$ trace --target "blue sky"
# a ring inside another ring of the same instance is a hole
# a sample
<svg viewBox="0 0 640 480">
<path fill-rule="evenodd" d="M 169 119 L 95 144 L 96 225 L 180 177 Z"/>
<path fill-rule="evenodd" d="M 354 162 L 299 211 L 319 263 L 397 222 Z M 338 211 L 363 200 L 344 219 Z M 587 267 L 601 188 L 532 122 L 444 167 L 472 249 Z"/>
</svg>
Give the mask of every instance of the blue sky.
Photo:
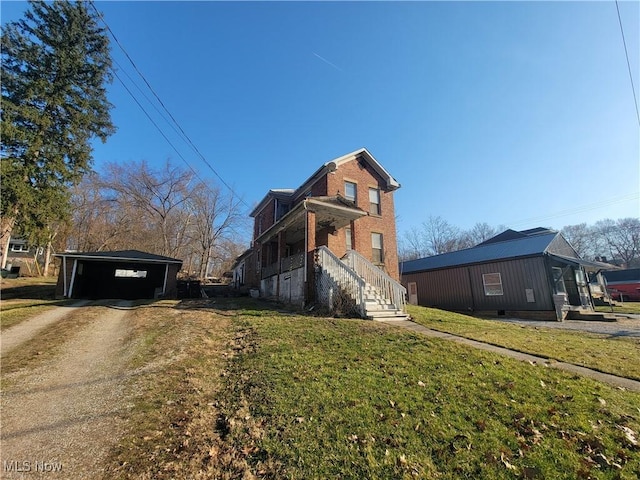
<svg viewBox="0 0 640 480">
<path fill-rule="evenodd" d="M 324 162 L 365 146 L 402 185 L 395 195 L 399 236 L 433 216 L 438 216 L 465 230 L 480 222 L 520 229 L 544 226 L 556 228 L 584 222 L 591 224 L 604 218 L 640 217 L 640 129 L 614 1 L 584 2 L 96 2 L 111 29 L 167 107 L 215 171 L 252 207 L 272 188 L 296 188 Z M 95 150 L 95 169 L 109 161 L 183 162 L 116 79 L 108 91 L 118 132 Z M 119 47 L 112 41 L 112 53 L 122 77 L 191 166 L 218 183 L 209 167 L 177 136 L 130 81 L 127 74 L 152 98 Z M 640 1 L 619 1 L 619 6 L 636 94 L 640 96 Z M 1 1 L 2 23 L 19 18 L 25 8 L 25 3 Z"/>
</svg>

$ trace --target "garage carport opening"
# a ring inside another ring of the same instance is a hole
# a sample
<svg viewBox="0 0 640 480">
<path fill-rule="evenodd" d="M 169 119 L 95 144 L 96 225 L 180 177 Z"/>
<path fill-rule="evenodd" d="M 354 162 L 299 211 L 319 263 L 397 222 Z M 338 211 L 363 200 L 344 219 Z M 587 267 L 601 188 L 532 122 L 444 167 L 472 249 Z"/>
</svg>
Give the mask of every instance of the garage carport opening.
<svg viewBox="0 0 640 480">
<path fill-rule="evenodd" d="M 125 299 L 129 300 L 165 298 L 175 298 L 177 294 L 177 275 L 182 265 L 182 261 L 177 259 L 134 250 L 127 251 L 67 253 L 55 255 L 62 260 L 55 295 L 60 298 L 107 299 Z"/>
</svg>

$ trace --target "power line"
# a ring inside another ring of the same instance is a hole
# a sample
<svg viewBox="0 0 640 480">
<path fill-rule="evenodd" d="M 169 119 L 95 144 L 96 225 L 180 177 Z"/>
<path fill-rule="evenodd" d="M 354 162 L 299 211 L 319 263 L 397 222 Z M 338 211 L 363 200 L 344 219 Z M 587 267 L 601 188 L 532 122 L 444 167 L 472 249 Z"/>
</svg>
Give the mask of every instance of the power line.
<svg viewBox="0 0 640 480">
<path fill-rule="evenodd" d="M 231 193 L 238 198 L 240 202 L 248 208 L 252 208 L 234 190 L 213 167 L 210 163 L 200 151 L 165 105 L 136 64 L 119 40 L 104 18 L 103 14 L 98 10 L 94 4 L 93 0 L 89 0 L 89 2 L 111 36 L 122 51 L 135 70 L 142 79 L 153 95 L 171 119 L 173 123 L 177 127 L 183 138 L 191 147 L 205 164 Z M 156 123 L 138 101 L 114 70 L 115 75 L 145 114 L 169 144 L 180 157 L 189 167 L 192 172 L 199 178 L 192 167 L 188 163 Z M 171 124 L 158 110 L 154 104 L 154 107 L 167 123 Z M 136 87 L 141 91 L 133 81 L 129 75 L 125 73 Z M 153 103 L 143 94 L 149 103 Z M 174 126 L 171 127 L 178 133 Z"/>
<path fill-rule="evenodd" d="M 638 108 L 638 104 L 635 91 L 632 73 L 624 32 L 620 14 L 618 0 L 615 1 L 615 2 L 620 29 L 625 53 L 628 70 L 632 91 L 638 123 L 640 127 L 640 112 Z"/>
<path fill-rule="evenodd" d="M 640 193 L 637 192 L 611 198 L 601 202 L 597 202 L 580 206 L 575 208 L 559 211 L 552 214 L 520 220 L 513 222 L 507 222 L 507 225 L 515 226 L 557 218 L 574 214 L 587 212 L 593 210 L 615 204 L 633 200 L 640 198 Z"/>
</svg>

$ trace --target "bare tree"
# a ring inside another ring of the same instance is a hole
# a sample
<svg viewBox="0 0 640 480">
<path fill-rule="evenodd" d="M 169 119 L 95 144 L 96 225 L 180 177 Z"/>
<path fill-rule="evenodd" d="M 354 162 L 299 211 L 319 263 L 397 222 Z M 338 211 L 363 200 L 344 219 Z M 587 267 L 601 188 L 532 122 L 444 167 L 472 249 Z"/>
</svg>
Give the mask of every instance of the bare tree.
<svg viewBox="0 0 640 480">
<path fill-rule="evenodd" d="M 185 249 L 191 218 L 186 203 L 189 199 L 193 174 L 172 165 L 167 161 L 162 169 L 155 171 L 150 168 L 146 161 L 125 166 L 113 163 L 107 166 L 107 173 L 103 180 L 103 188 L 115 194 L 114 199 L 124 211 L 131 208 L 137 213 L 136 222 L 142 222 L 142 228 L 137 230 L 139 244 L 146 244 L 149 251 L 163 255 L 175 257 Z"/>
<path fill-rule="evenodd" d="M 430 255 L 430 254 L 421 231 L 417 227 L 413 227 L 405 233 L 399 239 L 399 261 L 407 261 L 422 258 Z"/>
<path fill-rule="evenodd" d="M 209 272 L 213 258 L 226 258 L 222 251 L 215 252 L 216 247 L 221 250 L 223 242 L 226 238 L 231 239 L 235 228 L 239 225 L 241 219 L 240 202 L 231 195 L 227 197 L 223 195 L 219 188 L 209 186 L 201 182 L 197 184 L 191 193 L 189 204 L 193 219 L 193 232 L 195 240 L 195 246 L 199 255 L 199 277 L 204 278 Z"/>
<path fill-rule="evenodd" d="M 609 219 L 602 220 L 597 222 L 594 227 L 596 234 L 602 242 L 612 260 L 616 260 L 623 264 L 626 268 L 631 268 L 640 264 L 640 219 L 632 217 L 619 219 L 616 221 Z"/>
<path fill-rule="evenodd" d="M 495 236 L 502 231 L 506 230 L 506 228 L 500 227 L 493 227 L 485 222 L 477 222 L 467 233 L 471 244 L 467 246 L 471 247 L 477 245 Z"/>
<path fill-rule="evenodd" d="M 564 238 L 569 242 L 582 259 L 593 259 L 595 256 L 594 247 L 595 233 L 593 228 L 589 227 L 585 223 L 574 225 L 569 225 L 562 228 L 561 232 Z"/>
<path fill-rule="evenodd" d="M 68 233 L 67 244 L 72 249 L 83 251 L 98 251 L 129 248 L 128 242 L 132 236 L 136 216 L 131 207 L 118 201 L 116 193 L 104 187 L 105 181 L 98 175 L 93 173 L 84 177 L 82 182 L 74 188 L 72 198 L 73 211 L 71 228 Z"/>
<path fill-rule="evenodd" d="M 427 221 L 422 223 L 423 235 L 428 251 L 430 255 L 436 255 L 455 251 L 459 249 L 460 241 L 460 232 L 458 228 L 450 224 L 440 216 L 430 216 Z"/>
</svg>

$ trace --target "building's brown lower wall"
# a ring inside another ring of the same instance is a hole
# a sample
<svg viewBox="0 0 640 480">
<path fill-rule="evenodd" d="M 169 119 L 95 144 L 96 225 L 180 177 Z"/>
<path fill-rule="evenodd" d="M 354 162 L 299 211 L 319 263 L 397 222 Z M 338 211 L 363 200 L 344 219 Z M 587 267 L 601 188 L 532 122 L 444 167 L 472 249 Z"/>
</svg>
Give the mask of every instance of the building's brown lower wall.
<svg viewBox="0 0 640 480">
<path fill-rule="evenodd" d="M 557 321 L 556 312 L 555 311 L 519 311 L 511 310 L 499 311 L 494 310 L 490 311 L 474 311 L 473 316 L 490 317 L 499 317 L 514 318 L 528 320 Z"/>
</svg>

